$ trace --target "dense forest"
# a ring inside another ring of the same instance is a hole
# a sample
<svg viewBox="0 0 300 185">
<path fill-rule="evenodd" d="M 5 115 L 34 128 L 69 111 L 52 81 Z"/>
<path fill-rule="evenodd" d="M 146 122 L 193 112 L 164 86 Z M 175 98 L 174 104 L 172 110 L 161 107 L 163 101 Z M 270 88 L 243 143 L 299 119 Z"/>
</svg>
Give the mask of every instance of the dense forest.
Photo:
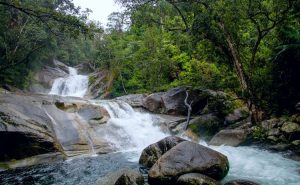
<svg viewBox="0 0 300 185">
<path fill-rule="evenodd" d="M 115 1 L 125 8 L 123 12 L 115 12 L 110 15 L 109 22 L 106 26 L 88 20 L 89 10 L 82 10 L 74 5 L 72 0 L 42 0 L 38 1 L 26 0 L 0 0 L 0 7 L 0 84 L 13 86 L 26 90 L 31 82 L 34 73 L 52 59 L 57 59 L 69 65 L 73 66 L 82 62 L 88 62 L 100 70 L 108 70 L 113 80 L 111 95 L 116 96 L 131 93 L 147 93 L 167 90 L 172 87 L 183 86 L 188 86 L 195 89 L 210 89 L 223 91 L 235 95 L 246 103 L 253 113 L 254 121 L 260 121 L 265 115 L 280 114 L 292 114 L 296 111 L 295 106 L 300 100 L 300 86 L 298 81 L 300 77 L 300 0 L 294 0 L 156 0 L 119 0 Z"/>
</svg>

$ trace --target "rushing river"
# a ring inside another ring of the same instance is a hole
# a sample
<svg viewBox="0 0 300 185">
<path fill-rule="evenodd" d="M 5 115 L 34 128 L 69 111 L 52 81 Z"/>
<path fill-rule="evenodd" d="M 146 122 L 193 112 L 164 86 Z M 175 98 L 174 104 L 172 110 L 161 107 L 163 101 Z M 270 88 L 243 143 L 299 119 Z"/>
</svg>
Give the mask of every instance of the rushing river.
<svg viewBox="0 0 300 185">
<path fill-rule="evenodd" d="M 112 172 L 125 168 L 138 168 L 138 158 L 143 148 L 169 135 L 161 131 L 155 124 L 155 119 L 149 114 L 134 111 L 132 107 L 123 101 L 111 101 L 91 101 L 91 103 L 105 107 L 110 114 L 111 118 L 103 129 L 97 130 L 98 134 L 104 135 L 107 140 L 116 148 L 118 152 L 104 155 L 93 155 L 77 158 L 51 164 L 40 165 L 32 167 L 22 168 L 0 172 L 0 185 L 17 185 L 21 184 L 28 185 L 87 185 L 94 184 L 96 180 Z M 228 157 L 230 165 L 230 170 L 223 183 L 233 179 L 248 179 L 256 181 L 264 185 L 299 185 L 300 179 L 300 163 L 285 158 L 278 154 L 253 147 L 237 147 L 219 146 L 221 147 L 207 146 L 224 154 Z M 51 93 L 64 96 L 74 96 L 83 97 L 87 87 L 87 76 L 78 75 L 74 68 L 70 68 L 70 77 L 55 80 Z M 202 142 L 200 144 L 206 145 L 206 143 Z"/>
</svg>

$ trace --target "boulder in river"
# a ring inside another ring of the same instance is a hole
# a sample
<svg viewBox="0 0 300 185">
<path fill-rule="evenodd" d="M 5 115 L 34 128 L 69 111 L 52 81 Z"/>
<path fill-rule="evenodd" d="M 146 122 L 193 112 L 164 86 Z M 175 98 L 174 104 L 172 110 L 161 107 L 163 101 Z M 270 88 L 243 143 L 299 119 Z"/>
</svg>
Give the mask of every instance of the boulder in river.
<svg viewBox="0 0 300 185">
<path fill-rule="evenodd" d="M 91 124 L 90 121 L 101 121 L 105 116 L 101 111 L 99 107 L 79 98 L 64 97 L 40 95 L 19 95 L 11 93 L 5 94 L 0 94 L 0 162 L 6 162 L 23 159 L 43 154 L 56 153 L 60 153 L 64 156 L 75 156 L 92 152 L 92 147 L 96 153 L 107 153 L 113 151 L 107 141 L 96 133 L 98 124 Z M 90 112 L 86 110 L 94 110 Z"/>
<path fill-rule="evenodd" d="M 187 113 L 187 108 L 184 102 L 185 101 L 187 88 L 185 87 L 178 87 L 171 89 L 163 94 L 161 98 L 162 102 L 163 109 L 163 113 L 164 113 L 172 115 L 186 115 Z M 206 106 L 208 97 L 207 93 L 203 93 L 203 91 L 193 90 L 189 90 L 188 94 L 189 94 L 187 101 L 189 103 L 194 102 L 191 104 L 192 108 L 192 112 L 195 113 L 200 111 Z"/>
<path fill-rule="evenodd" d="M 182 138 L 174 136 L 169 136 L 155 143 L 150 145 L 144 149 L 141 155 L 138 163 L 148 168 L 151 168 L 162 155 L 178 144 L 187 140 L 182 139 Z"/>
<path fill-rule="evenodd" d="M 133 107 L 142 107 L 143 105 L 143 99 L 147 96 L 144 94 L 128 94 L 130 95 L 121 96 L 114 99 L 119 100 L 126 102 L 127 103 Z"/>
<path fill-rule="evenodd" d="M 226 130 L 222 130 L 215 135 L 210 141 L 209 144 L 212 145 L 218 146 L 222 145 L 233 146 L 238 146 L 247 140 L 248 133 L 247 130 L 239 129 L 224 129 Z"/>
<path fill-rule="evenodd" d="M 142 104 L 144 108 L 152 112 L 159 113 L 161 113 L 163 110 L 162 96 L 166 93 L 162 92 L 158 92 L 160 93 L 155 93 L 151 94 L 145 98 L 143 99 Z"/>
<path fill-rule="evenodd" d="M 176 185 L 221 185 L 221 183 L 211 178 L 201 174 L 197 173 L 186 173 L 188 174 L 181 175 L 178 179 L 176 183 Z"/>
<path fill-rule="evenodd" d="M 225 177 L 229 170 L 229 163 L 227 157 L 220 153 L 204 146 L 189 141 L 185 141 L 178 144 L 172 148 L 160 157 L 148 172 L 150 184 L 161 185 L 167 185 L 174 184 L 179 176 L 183 174 L 190 173 L 199 173 L 207 176 L 216 180 L 220 180 Z"/>
</svg>

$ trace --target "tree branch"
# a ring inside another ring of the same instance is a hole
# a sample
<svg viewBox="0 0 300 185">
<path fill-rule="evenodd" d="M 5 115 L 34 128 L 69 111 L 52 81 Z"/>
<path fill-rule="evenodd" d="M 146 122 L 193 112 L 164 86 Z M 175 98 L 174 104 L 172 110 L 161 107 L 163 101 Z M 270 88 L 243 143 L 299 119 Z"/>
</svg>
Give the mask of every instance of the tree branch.
<svg viewBox="0 0 300 185">
<path fill-rule="evenodd" d="M 184 101 L 185 106 L 188 108 L 188 112 L 187 119 L 186 123 L 184 127 L 184 130 L 187 130 L 188 126 L 190 122 L 190 118 L 192 109 L 191 104 L 192 106 L 193 101 L 189 104 L 188 105 L 188 100 L 189 94 L 187 90 L 186 91 L 186 97 Z"/>
<path fill-rule="evenodd" d="M 17 65 L 23 63 L 25 63 L 30 56 L 42 48 L 46 45 L 46 44 L 47 43 L 43 44 L 36 48 L 30 51 L 26 56 L 27 57 L 25 57 L 17 62 L 8 64 L 3 66 L 0 66 L 0 72 L 1 72 L 9 68 Z"/>
</svg>

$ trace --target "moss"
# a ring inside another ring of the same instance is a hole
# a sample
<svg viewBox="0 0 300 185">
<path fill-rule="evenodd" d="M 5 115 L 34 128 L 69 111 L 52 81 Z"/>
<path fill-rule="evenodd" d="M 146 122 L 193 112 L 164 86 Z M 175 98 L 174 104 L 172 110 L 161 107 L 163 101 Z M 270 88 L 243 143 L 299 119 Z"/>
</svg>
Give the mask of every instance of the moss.
<svg viewBox="0 0 300 185">
<path fill-rule="evenodd" d="M 89 85 L 90 85 L 96 82 L 96 76 L 90 75 L 89 78 Z"/>
<path fill-rule="evenodd" d="M 253 139 L 263 141 L 265 140 L 267 136 L 266 132 L 267 131 L 260 126 L 254 126 L 252 131 L 252 135 Z"/>
</svg>

